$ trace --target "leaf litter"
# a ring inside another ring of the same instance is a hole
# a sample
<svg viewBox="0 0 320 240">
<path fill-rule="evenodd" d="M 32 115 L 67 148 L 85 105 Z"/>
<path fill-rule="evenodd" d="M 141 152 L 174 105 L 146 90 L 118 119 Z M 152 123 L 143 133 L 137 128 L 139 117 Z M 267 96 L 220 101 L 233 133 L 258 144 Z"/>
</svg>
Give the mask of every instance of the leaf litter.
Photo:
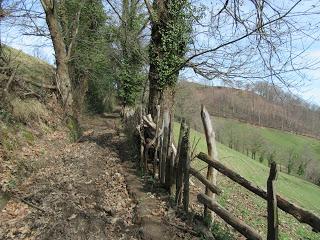
<svg viewBox="0 0 320 240">
<path fill-rule="evenodd" d="M 106 145 L 102 146 L 99 141 L 105 136 L 110 136 L 114 134 L 111 129 L 105 128 L 103 133 L 99 128 L 98 135 L 93 135 L 86 141 L 75 143 L 70 143 L 64 129 L 56 130 L 32 146 L 24 147 L 17 156 L 31 165 L 36 165 L 14 188 L 10 189 L 11 198 L 6 205 L 0 212 L 0 239 L 103 239 L 137 239 L 137 231 L 133 223 L 135 203 L 130 197 L 127 191 L 124 175 L 120 160 L 116 150 Z M 0 183 L 3 191 L 12 176 L 8 176 L 8 170 L 14 168 L 11 166 L 5 170 L 1 171 Z"/>
</svg>

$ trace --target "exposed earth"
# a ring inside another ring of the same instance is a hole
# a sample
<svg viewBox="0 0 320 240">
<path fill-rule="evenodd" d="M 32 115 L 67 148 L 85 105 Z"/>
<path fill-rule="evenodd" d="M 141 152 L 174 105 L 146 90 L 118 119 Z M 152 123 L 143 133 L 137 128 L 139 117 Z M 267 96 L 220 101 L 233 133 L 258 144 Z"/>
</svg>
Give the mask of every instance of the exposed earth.
<svg viewBox="0 0 320 240">
<path fill-rule="evenodd" d="M 86 134 L 75 143 L 70 143 L 64 129 L 57 130 L 49 134 L 45 138 L 22 150 L 20 154 L 32 168 L 26 168 L 25 178 L 15 189 L 10 192 L 10 196 L 2 194 L 0 201 L 0 239 L 126 239 L 197 239 L 197 232 L 193 230 L 192 224 L 182 220 L 183 216 L 177 217 L 175 209 L 170 208 L 167 194 L 156 184 L 138 176 L 124 136 L 121 132 L 120 118 L 95 117 L 83 117 L 81 124 Z"/>
</svg>

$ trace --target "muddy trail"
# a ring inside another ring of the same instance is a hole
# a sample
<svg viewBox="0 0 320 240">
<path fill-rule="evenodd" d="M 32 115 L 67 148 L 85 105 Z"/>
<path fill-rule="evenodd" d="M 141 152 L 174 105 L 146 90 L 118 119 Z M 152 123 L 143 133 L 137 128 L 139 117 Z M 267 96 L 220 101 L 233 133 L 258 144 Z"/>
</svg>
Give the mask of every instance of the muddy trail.
<svg viewBox="0 0 320 240">
<path fill-rule="evenodd" d="M 154 183 L 138 176 L 134 166 L 126 139 L 121 129 L 120 119 L 116 117 L 95 117 L 83 117 L 81 125 L 87 134 L 74 144 L 66 141 L 67 136 L 61 132 L 54 132 L 50 138 L 43 143 L 37 143 L 44 146 L 46 155 L 32 161 L 40 165 L 16 188 L 15 192 L 2 208 L 0 212 L 0 239 L 155 239 L 197 239 L 197 234 L 187 222 L 177 217 L 175 211 L 171 208 L 165 191 Z"/>
</svg>

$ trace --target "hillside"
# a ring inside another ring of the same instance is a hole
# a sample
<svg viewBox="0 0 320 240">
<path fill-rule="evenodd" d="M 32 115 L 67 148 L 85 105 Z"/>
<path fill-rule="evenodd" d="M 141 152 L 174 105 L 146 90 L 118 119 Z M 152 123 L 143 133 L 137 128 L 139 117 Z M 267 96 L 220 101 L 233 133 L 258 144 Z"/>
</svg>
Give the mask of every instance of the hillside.
<svg viewBox="0 0 320 240">
<path fill-rule="evenodd" d="M 29 171 L 36 169 L 38 164 L 33 157 L 38 154 L 35 146 L 37 142 L 51 134 L 56 129 L 63 129 L 68 131 L 62 123 L 62 109 L 57 100 L 54 89 L 42 87 L 44 85 L 51 85 L 53 82 L 53 66 L 37 58 L 31 56 L 8 46 L 2 45 L 2 49 L 0 61 L 1 68 L 0 75 L 0 174 L 0 205 L 2 209 L 2 197 L 1 193 L 13 190 L 24 180 Z M 42 149 L 42 145 L 38 148 Z"/>
<path fill-rule="evenodd" d="M 217 140 L 221 143 L 258 161 L 266 166 L 273 161 L 278 162 L 281 167 L 281 171 L 302 178 L 319 185 L 320 183 L 320 142 L 317 137 L 320 127 L 316 128 L 320 122 L 320 116 L 318 116 L 318 111 L 309 109 L 304 105 L 296 106 L 293 102 L 288 105 L 282 105 L 276 100 L 277 96 L 272 96 L 273 101 L 263 96 L 258 95 L 252 91 L 221 87 L 209 87 L 195 83 L 185 82 L 181 82 L 177 91 L 176 112 L 176 118 L 185 117 L 190 123 L 192 128 L 198 131 L 202 132 L 202 124 L 199 115 L 201 103 L 205 105 L 209 112 L 214 118 Z M 288 114 L 295 109 L 296 113 L 291 116 L 289 121 L 288 115 L 283 115 L 284 111 Z"/>
<path fill-rule="evenodd" d="M 49 84 L 53 84 L 54 67 L 46 62 L 38 58 L 29 55 L 23 52 L 8 46 L 2 45 L 4 53 L 6 60 L 10 61 L 10 64 L 13 69 L 17 69 L 17 78 L 21 77 L 21 78 L 39 83 Z"/>
<path fill-rule="evenodd" d="M 237 120 L 218 117 L 213 117 L 217 134 L 218 141 L 231 148 L 246 155 L 267 166 L 270 161 L 274 160 L 281 165 L 281 171 L 306 179 L 314 183 L 319 184 L 320 176 L 319 177 L 320 167 L 320 141 L 314 138 L 309 137 L 275 129 L 263 127 L 259 127 L 251 124 L 241 122 Z"/>
<path fill-rule="evenodd" d="M 266 203 L 254 195 L 248 192 L 240 186 L 219 175 L 218 180 L 218 185 L 226 191 L 217 199 L 220 203 L 235 214 L 240 217 L 260 231 L 265 233 L 266 225 L 266 218 L 264 217 L 266 213 Z M 320 187 L 301 179 L 284 173 L 280 173 L 277 183 L 277 188 L 280 195 L 284 196 L 292 201 L 305 208 L 310 210 L 319 215 L 320 211 L 319 198 L 320 200 Z M 266 188 L 266 184 L 269 171 L 268 167 L 248 157 L 221 144 L 218 144 L 219 160 L 246 178 L 259 186 Z M 302 225 L 298 225 L 294 219 L 288 215 L 281 212 L 280 219 L 280 232 L 282 232 L 282 239 L 318 239 L 318 235 L 311 232 L 309 228 Z M 191 133 L 191 139 L 200 139 L 199 143 L 197 147 L 197 152 L 201 151 L 206 152 L 206 145 L 204 135 L 194 130 Z M 194 167 L 200 170 L 207 166 L 199 161 L 193 162 Z M 175 138 L 177 139 L 179 132 L 179 125 L 175 123 Z"/>
<path fill-rule="evenodd" d="M 185 81 L 179 83 L 177 91 L 176 108 L 176 112 L 178 116 L 184 116 L 190 119 L 191 121 L 196 123 L 196 120 L 191 120 L 194 113 L 199 111 L 199 105 L 205 104 L 211 115 L 220 117 L 236 119 L 259 126 L 263 126 L 310 136 L 320 138 L 320 114 L 319 107 L 310 105 L 305 102 L 301 99 L 274 86 L 263 83 L 257 83 L 252 85 L 248 85 L 246 90 L 224 87 L 212 87 Z"/>
</svg>

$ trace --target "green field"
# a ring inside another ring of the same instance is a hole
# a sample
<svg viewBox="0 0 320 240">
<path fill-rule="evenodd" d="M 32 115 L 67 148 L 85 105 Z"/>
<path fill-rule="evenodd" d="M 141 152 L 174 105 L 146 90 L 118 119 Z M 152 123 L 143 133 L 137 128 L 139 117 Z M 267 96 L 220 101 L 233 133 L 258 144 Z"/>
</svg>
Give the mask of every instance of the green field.
<svg viewBox="0 0 320 240">
<path fill-rule="evenodd" d="M 295 134 L 293 133 L 282 131 L 275 129 L 263 127 L 257 127 L 253 125 L 246 123 L 240 122 L 236 120 L 217 117 L 214 117 L 214 121 L 217 127 L 224 126 L 233 128 L 235 132 L 240 134 L 240 135 L 245 137 L 246 133 L 250 133 L 253 131 L 261 136 L 267 143 L 272 145 L 277 151 L 283 151 L 289 149 L 295 149 L 297 153 L 303 154 L 306 149 L 311 150 L 316 160 L 320 161 L 320 141 L 314 138 L 309 137 Z"/>
<path fill-rule="evenodd" d="M 266 221 L 265 217 L 266 211 L 266 205 L 265 201 L 254 195 L 248 192 L 240 186 L 228 180 L 224 177 L 220 176 L 218 182 L 225 192 L 218 200 L 223 205 L 229 209 L 233 209 L 234 214 L 241 216 L 249 223 L 254 226 L 263 234 L 265 234 L 266 226 Z M 277 185 L 278 193 L 286 198 L 302 207 L 320 215 L 320 187 L 301 179 L 281 172 L 278 177 Z M 244 177 L 259 186 L 266 188 L 266 184 L 269 171 L 268 167 L 255 160 L 254 160 L 239 152 L 233 150 L 221 144 L 218 144 L 219 159 L 227 166 L 237 172 Z M 281 239 L 319 239 L 320 235 L 311 232 L 309 227 L 298 223 L 294 218 L 287 214 L 281 212 L 280 217 L 280 229 L 282 233 Z M 197 152 L 201 151 L 206 152 L 206 143 L 203 134 L 192 130 L 191 133 L 191 141 L 201 138 L 197 147 Z M 205 167 L 205 164 L 198 160 L 193 163 L 194 167 L 198 169 Z M 174 129 L 175 139 L 178 139 L 179 129 L 179 124 L 175 124 Z M 287 133 L 283 133 L 283 138 L 277 141 L 280 143 L 286 139 Z M 270 135 L 265 129 L 260 129 L 263 131 Z M 304 137 L 296 137 L 302 141 Z M 275 131 L 280 137 L 281 133 Z"/>
</svg>

